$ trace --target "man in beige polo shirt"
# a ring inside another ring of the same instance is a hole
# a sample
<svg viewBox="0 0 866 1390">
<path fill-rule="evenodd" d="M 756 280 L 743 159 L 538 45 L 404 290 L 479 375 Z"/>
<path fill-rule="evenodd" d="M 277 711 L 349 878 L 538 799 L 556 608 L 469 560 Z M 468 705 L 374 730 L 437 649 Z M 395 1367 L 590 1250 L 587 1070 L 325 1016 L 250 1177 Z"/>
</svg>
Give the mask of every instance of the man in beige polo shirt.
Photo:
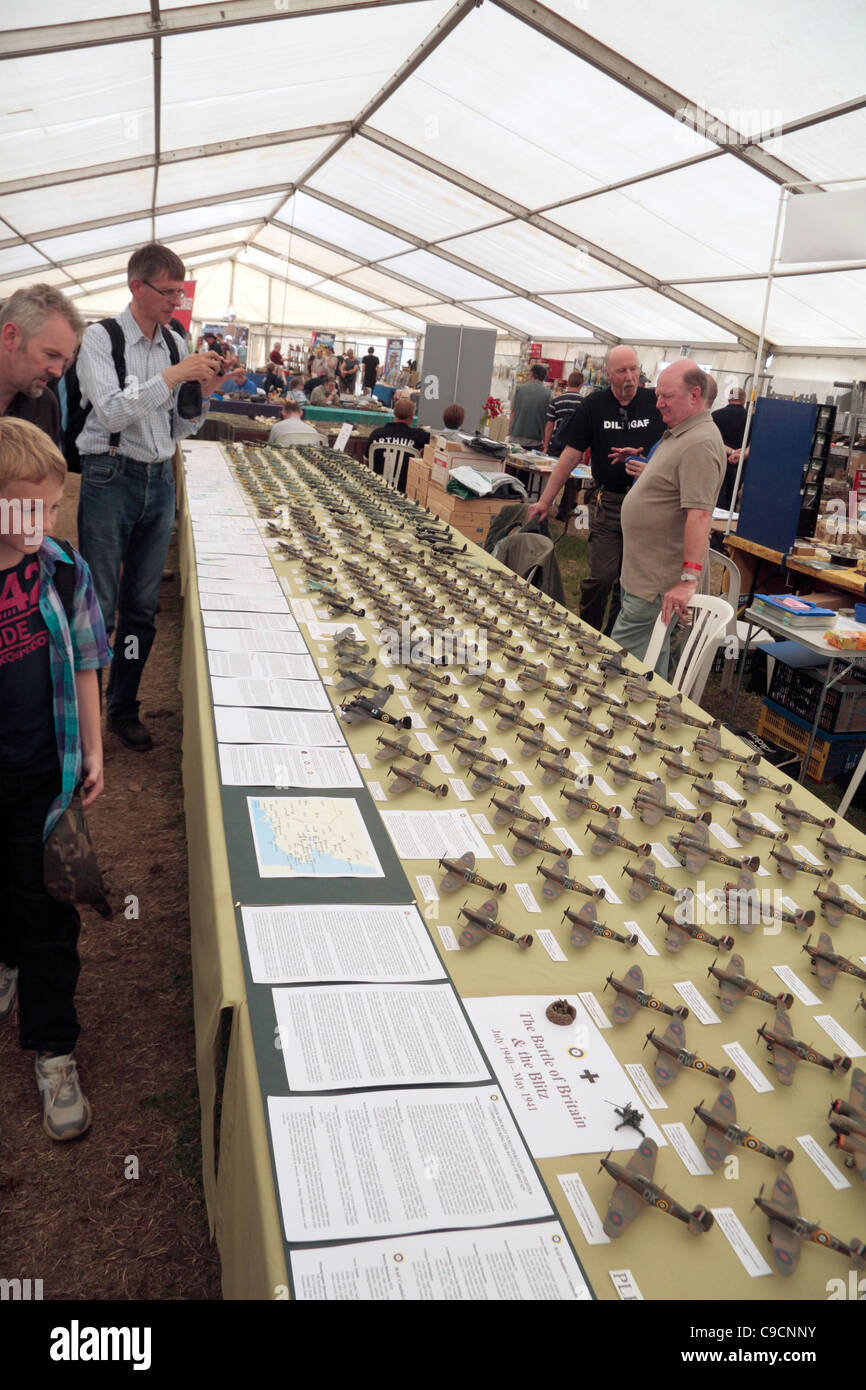
<svg viewBox="0 0 866 1390">
<path fill-rule="evenodd" d="M 611 635 L 616 642 L 638 658 L 644 657 L 658 614 L 669 627 L 656 667 L 658 674 L 667 676 L 671 633 L 676 620 L 687 616 L 689 602 L 697 590 L 706 559 L 712 514 L 727 461 L 721 437 L 706 408 L 710 379 L 695 362 L 685 358 L 662 371 L 656 388 L 657 406 L 666 428 L 648 463 L 635 459 L 627 464 L 628 471 L 639 476 L 622 504 L 623 560 L 621 575 L 622 607 Z"/>
</svg>

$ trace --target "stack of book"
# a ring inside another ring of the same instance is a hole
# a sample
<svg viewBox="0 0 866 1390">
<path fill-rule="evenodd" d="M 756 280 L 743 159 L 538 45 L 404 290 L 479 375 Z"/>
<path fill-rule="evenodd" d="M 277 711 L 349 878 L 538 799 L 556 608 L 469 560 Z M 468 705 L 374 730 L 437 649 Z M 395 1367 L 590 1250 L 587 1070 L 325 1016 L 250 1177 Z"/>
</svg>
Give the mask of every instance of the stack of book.
<svg viewBox="0 0 866 1390">
<path fill-rule="evenodd" d="M 822 630 L 834 622 L 837 616 L 834 610 L 822 607 L 812 601 L 799 598 L 791 594 L 773 595 L 756 594 L 751 606 L 756 615 L 769 618 L 794 631 Z"/>
</svg>

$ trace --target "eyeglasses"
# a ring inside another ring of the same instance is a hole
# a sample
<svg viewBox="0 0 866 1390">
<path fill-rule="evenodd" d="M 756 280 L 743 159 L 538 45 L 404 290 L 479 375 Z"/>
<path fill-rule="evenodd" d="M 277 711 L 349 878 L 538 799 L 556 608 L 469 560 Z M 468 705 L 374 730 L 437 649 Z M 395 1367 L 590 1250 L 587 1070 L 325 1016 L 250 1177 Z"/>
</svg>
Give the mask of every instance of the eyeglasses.
<svg viewBox="0 0 866 1390">
<path fill-rule="evenodd" d="M 167 301 L 180 303 L 185 297 L 185 289 L 178 290 L 174 289 L 161 289 L 154 285 L 150 282 L 145 280 L 143 283 L 167 300 Z"/>
</svg>

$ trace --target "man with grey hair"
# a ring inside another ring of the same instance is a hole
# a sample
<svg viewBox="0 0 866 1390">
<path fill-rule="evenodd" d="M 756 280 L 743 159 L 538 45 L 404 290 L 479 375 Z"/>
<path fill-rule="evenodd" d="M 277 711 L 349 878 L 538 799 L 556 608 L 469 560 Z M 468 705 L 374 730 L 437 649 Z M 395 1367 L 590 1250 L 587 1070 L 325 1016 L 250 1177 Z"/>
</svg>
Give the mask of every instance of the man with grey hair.
<svg viewBox="0 0 866 1390">
<path fill-rule="evenodd" d="M 733 489 L 740 457 L 740 452 L 745 431 L 746 415 L 746 393 L 743 388 L 735 387 L 729 391 L 727 405 L 714 412 L 712 417 L 722 437 L 727 459 L 727 468 L 717 505 L 724 510 L 731 510 Z"/>
<path fill-rule="evenodd" d="M 45 284 L 35 284 L 15 292 L 0 309 L 0 414 L 23 419 L 42 429 L 56 445 L 60 444 L 60 412 L 57 397 L 49 387 L 50 381 L 60 379 L 73 358 L 85 324 L 72 303 L 58 290 Z"/>
<path fill-rule="evenodd" d="M 658 409 L 666 430 L 648 462 L 644 464 L 621 510 L 624 550 L 621 577 L 621 609 L 611 635 L 614 641 L 639 659 L 644 657 L 658 614 L 669 628 L 655 669 L 666 677 L 673 622 L 688 617 L 690 601 L 697 590 L 706 559 L 712 514 L 725 466 L 725 453 L 721 438 L 706 407 L 710 380 L 696 363 L 685 358 L 662 371 L 656 389 Z"/>
<path fill-rule="evenodd" d="M 582 583 L 579 616 L 598 630 L 610 632 L 619 610 L 619 577 L 622 560 L 622 531 L 619 518 L 623 500 L 635 475 L 625 461 L 636 449 L 645 452 L 661 437 L 664 427 L 651 389 L 639 386 L 640 367 L 635 349 L 621 344 L 609 349 L 605 367 L 610 385 L 581 400 L 562 432 L 563 449 L 540 500 L 530 508 L 529 517 L 544 519 L 564 484 L 589 448 L 594 489 L 588 548 L 589 572 Z M 604 615 L 611 597 L 606 627 Z"/>
</svg>

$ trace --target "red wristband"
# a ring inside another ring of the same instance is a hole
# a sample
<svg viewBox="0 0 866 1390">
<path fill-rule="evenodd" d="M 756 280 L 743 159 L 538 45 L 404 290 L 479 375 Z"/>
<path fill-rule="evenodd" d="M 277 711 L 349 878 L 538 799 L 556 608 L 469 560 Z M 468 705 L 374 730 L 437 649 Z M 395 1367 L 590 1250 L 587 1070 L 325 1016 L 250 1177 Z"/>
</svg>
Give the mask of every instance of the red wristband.
<svg viewBox="0 0 866 1390">
<path fill-rule="evenodd" d="M 683 568 L 696 571 L 701 572 L 703 568 L 703 564 L 696 564 L 689 562 L 683 561 Z"/>
</svg>

